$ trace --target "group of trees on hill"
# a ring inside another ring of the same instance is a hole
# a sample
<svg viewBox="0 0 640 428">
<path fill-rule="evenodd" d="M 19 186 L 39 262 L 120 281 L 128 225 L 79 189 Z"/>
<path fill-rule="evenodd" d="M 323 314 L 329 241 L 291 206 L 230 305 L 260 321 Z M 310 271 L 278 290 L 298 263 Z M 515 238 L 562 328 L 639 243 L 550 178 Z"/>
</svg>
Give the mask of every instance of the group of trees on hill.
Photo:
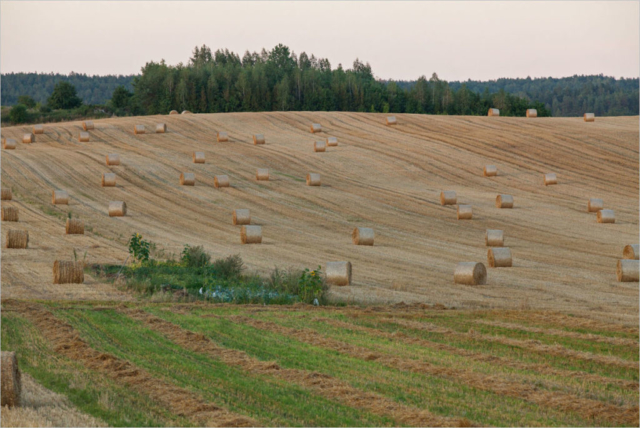
<svg viewBox="0 0 640 428">
<path fill-rule="evenodd" d="M 536 108 L 539 116 L 580 116 L 585 112 L 594 112 L 597 116 L 616 115 L 638 115 L 639 105 L 638 79 L 617 79 L 600 75 L 534 79 L 501 79 L 485 82 L 476 81 L 450 82 L 442 80 L 434 72 L 428 79 L 425 75 L 414 81 L 386 81 L 375 78 L 370 65 L 357 59 L 348 70 L 340 64 L 334 69 L 328 60 L 303 53 L 297 55 L 285 46 L 279 45 L 268 51 L 246 52 L 242 57 L 226 49 L 213 52 L 208 46 L 195 47 L 187 64 L 168 65 L 163 61 L 146 63 L 139 76 L 90 76 L 72 73 L 68 76 L 57 74 L 13 73 L 2 75 L 2 105 L 16 105 L 11 110 L 2 108 L 2 121 L 12 122 L 69 120 L 86 116 L 165 114 L 172 110 L 188 110 L 198 113 L 289 110 L 382 112 L 463 115 L 485 115 L 490 107 L 499 108 L 502 116 L 524 116 L 527 108 Z"/>
<path fill-rule="evenodd" d="M 165 113 L 173 109 L 199 112 L 271 111 L 275 110 L 344 111 L 484 115 L 490 106 L 500 108 L 501 114 L 523 116 L 527 108 L 538 108 L 540 116 L 550 115 L 544 105 L 524 97 L 514 96 L 505 91 L 478 94 L 464 86 L 454 89 L 434 73 L 429 79 L 423 76 L 409 88 L 405 89 L 393 81 L 387 82 L 376 79 L 369 64 L 356 59 L 350 69 L 344 69 L 341 64 L 332 69 L 329 60 L 302 53 L 298 56 L 285 46 L 279 44 L 270 51 L 246 52 L 242 58 L 238 54 L 224 50 L 213 51 L 205 45 L 195 48 L 187 65 L 168 66 L 164 61 L 147 63 L 133 83 L 134 89 L 131 105 L 151 114 Z"/>
</svg>

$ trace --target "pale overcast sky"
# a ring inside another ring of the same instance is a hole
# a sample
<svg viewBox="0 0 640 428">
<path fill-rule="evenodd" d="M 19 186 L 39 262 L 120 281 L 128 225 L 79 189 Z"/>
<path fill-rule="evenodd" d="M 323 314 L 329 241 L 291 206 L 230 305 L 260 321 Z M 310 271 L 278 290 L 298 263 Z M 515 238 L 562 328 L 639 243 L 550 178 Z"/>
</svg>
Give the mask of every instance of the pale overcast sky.
<svg viewBox="0 0 640 428">
<path fill-rule="evenodd" d="M 194 46 L 205 44 L 213 49 L 226 48 L 242 55 L 245 50 L 256 51 L 283 43 L 299 54 L 303 51 L 328 58 L 334 68 L 340 63 L 349 69 L 355 58 L 370 62 L 376 77 L 409 80 L 436 72 L 445 80 L 492 79 L 503 77 L 569 76 L 575 74 L 600 74 L 629 77 L 639 77 L 639 2 L 590 1 L 550 2 L 526 1 L 494 2 L 310 2 L 174 2 L 170 1 L 126 2 L 60 2 L 0 1 L 1 72 L 47 72 L 101 74 L 137 74 L 146 61 L 165 59 L 169 65 L 187 61 Z"/>
</svg>

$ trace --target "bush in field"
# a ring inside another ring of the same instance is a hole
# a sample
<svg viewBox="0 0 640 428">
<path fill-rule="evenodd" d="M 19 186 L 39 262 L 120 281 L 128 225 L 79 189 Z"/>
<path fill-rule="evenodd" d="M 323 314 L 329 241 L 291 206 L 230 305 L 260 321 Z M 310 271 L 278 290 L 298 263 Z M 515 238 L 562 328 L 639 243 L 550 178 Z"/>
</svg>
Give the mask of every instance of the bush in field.
<svg viewBox="0 0 640 428">
<path fill-rule="evenodd" d="M 313 303 L 317 298 L 318 302 L 324 294 L 325 290 L 325 283 L 321 273 L 321 268 L 319 265 L 316 270 L 310 271 L 308 268 L 303 271 L 298 282 L 298 295 L 301 301 L 308 303 Z"/>
<path fill-rule="evenodd" d="M 18 104 L 12 108 L 9 114 L 9 120 L 13 123 L 17 124 L 27 122 L 28 118 L 28 114 L 26 105 Z"/>
<path fill-rule="evenodd" d="M 82 100 L 77 96 L 76 89 L 72 84 L 63 81 L 56 84 L 52 93 L 47 102 L 52 109 L 70 109 L 78 107 L 82 104 Z"/>
<path fill-rule="evenodd" d="M 18 97 L 18 104 L 21 104 L 31 109 L 35 107 L 36 107 L 36 101 L 31 97 L 27 95 L 23 95 Z"/>
<path fill-rule="evenodd" d="M 144 240 L 140 234 L 136 233 L 129 239 L 129 252 L 132 257 L 139 262 L 145 262 L 149 260 L 150 250 L 150 242 Z"/>
<path fill-rule="evenodd" d="M 224 279 L 236 279 L 240 277 L 244 268 L 244 263 L 239 255 L 233 255 L 223 259 L 219 259 L 215 260 L 212 264 L 212 273 L 217 276 Z"/>
<path fill-rule="evenodd" d="M 192 247 L 188 245 L 185 245 L 181 255 L 181 262 L 183 266 L 194 268 L 198 268 L 207 266 L 210 262 L 211 255 L 206 252 L 202 246 L 198 246 Z"/>
</svg>

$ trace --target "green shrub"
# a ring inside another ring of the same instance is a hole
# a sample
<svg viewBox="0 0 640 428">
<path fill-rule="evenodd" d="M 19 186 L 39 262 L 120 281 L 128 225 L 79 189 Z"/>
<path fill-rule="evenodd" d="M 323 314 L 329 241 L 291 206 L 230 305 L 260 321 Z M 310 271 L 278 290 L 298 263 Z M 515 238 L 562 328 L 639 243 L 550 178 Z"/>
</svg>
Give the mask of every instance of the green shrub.
<svg viewBox="0 0 640 428">
<path fill-rule="evenodd" d="M 316 270 L 310 271 L 308 268 L 304 270 L 300 276 L 298 283 L 298 295 L 301 301 L 307 303 L 313 303 L 317 299 L 319 304 L 324 295 L 326 287 L 325 282 L 322 276 L 321 268 L 319 265 Z"/>
<path fill-rule="evenodd" d="M 198 268 L 207 266 L 209 264 L 211 256 L 206 252 L 202 246 L 198 246 L 192 247 L 188 245 L 185 245 L 181 256 L 181 263 L 187 267 Z"/>
<path fill-rule="evenodd" d="M 129 240 L 129 252 L 132 257 L 139 262 L 145 262 L 149 260 L 150 250 L 150 242 L 143 240 L 141 234 L 135 233 Z"/>
<path fill-rule="evenodd" d="M 225 279 L 236 279 L 240 277 L 244 268 L 244 263 L 239 255 L 231 255 L 226 258 L 222 259 L 218 259 L 213 262 L 211 266 L 211 270 L 214 275 L 220 278 Z"/>
<path fill-rule="evenodd" d="M 9 120 L 13 123 L 17 124 L 24 123 L 28 121 L 28 117 L 27 106 L 20 104 L 18 104 L 11 109 L 9 115 Z"/>
</svg>

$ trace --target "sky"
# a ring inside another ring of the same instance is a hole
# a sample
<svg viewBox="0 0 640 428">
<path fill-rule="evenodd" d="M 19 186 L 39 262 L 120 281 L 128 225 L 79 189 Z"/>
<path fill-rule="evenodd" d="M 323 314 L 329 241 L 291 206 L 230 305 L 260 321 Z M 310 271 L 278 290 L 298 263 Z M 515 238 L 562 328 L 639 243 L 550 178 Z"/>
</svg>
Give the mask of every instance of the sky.
<svg viewBox="0 0 640 428">
<path fill-rule="evenodd" d="M 506 2 L 462 1 L 406 2 L 370 1 L 338 2 L 320 1 L 274 2 L 270 1 L 208 2 L 150 1 L 146 2 L 52 1 L 4 1 L 0 1 L 0 69 L 1 73 L 24 72 L 107 74 L 137 74 L 146 62 L 165 60 L 168 64 L 187 63 L 194 46 L 205 44 L 214 50 L 224 47 L 241 55 L 247 50 L 256 51 L 283 43 L 297 53 L 306 52 L 329 60 L 334 69 L 340 63 L 348 69 L 356 58 L 370 63 L 376 78 L 410 80 L 435 72 L 444 80 L 486 80 L 504 77 L 560 77 L 578 74 L 603 74 L 618 77 L 639 77 L 639 1 L 512 1 Z"/>
</svg>

